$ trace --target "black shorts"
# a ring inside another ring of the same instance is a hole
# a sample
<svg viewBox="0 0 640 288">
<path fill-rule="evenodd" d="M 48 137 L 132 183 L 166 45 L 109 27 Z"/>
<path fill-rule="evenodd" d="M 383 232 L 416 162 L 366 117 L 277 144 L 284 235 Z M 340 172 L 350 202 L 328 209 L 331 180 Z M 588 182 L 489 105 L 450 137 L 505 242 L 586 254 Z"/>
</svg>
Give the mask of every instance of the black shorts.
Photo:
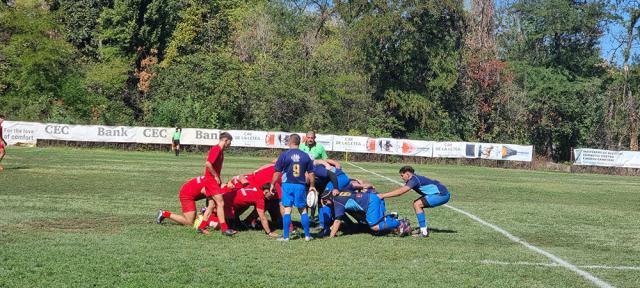
<svg viewBox="0 0 640 288">
<path fill-rule="evenodd" d="M 180 145 L 180 140 L 175 140 L 174 138 L 173 143 L 175 145 Z"/>
</svg>

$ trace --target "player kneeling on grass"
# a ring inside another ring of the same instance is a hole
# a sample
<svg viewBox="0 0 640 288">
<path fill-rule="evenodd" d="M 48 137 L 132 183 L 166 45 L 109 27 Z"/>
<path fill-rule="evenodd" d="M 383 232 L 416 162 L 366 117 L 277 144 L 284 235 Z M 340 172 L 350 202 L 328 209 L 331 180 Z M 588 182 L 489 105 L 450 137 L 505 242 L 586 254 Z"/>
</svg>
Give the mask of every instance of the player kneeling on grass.
<svg viewBox="0 0 640 288">
<path fill-rule="evenodd" d="M 278 233 L 272 232 L 265 214 L 265 201 L 270 200 L 276 197 L 274 193 L 270 191 L 270 184 L 268 183 L 263 185 L 260 189 L 250 185 L 239 189 L 235 188 L 228 192 L 223 194 L 225 205 L 225 217 L 228 223 L 239 223 L 240 221 L 239 216 L 243 214 L 249 207 L 254 207 L 257 212 L 262 227 L 267 235 L 271 237 L 277 237 Z M 219 222 L 215 212 L 210 219 L 213 223 L 214 229 L 219 228 L 215 224 Z"/>
<path fill-rule="evenodd" d="M 386 210 L 385 203 L 373 189 L 366 192 L 352 192 L 346 191 L 340 192 L 337 196 L 331 197 L 330 191 L 323 192 L 323 200 L 328 207 L 333 207 L 334 216 L 333 224 L 331 227 L 329 237 L 335 237 L 342 224 L 342 221 L 346 219 L 348 214 L 358 221 L 359 223 L 368 225 L 373 234 L 382 235 L 389 233 L 395 233 L 400 236 L 405 236 L 410 233 L 411 229 L 408 220 L 399 220 L 393 215 L 386 215 Z"/>
<path fill-rule="evenodd" d="M 415 170 L 410 166 L 404 166 L 399 170 L 400 176 L 406 184 L 388 193 L 381 194 L 379 198 L 384 199 L 399 196 L 413 189 L 421 196 L 413 202 L 413 204 L 420 227 L 420 233 L 416 234 L 417 237 L 427 237 L 429 232 L 427 226 L 427 222 L 425 218 L 424 208 L 433 208 L 444 204 L 448 202 L 450 198 L 450 194 L 447 188 L 437 180 L 433 180 L 423 176 L 415 174 Z"/>
<path fill-rule="evenodd" d="M 183 225 L 193 225 L 196 215 L 196 201 L 207 198 L 204 193 L 205 189 L 205 185 L 204 176 L 199 176 L 192 179 L 185 183 L 180 190 L 179 195 L 183 215 L 179 215 L 166 210 L 160 210 L 156 218 L 156 223 L 161 224 L 165 218 L 166 218 Z"/>
</svg>

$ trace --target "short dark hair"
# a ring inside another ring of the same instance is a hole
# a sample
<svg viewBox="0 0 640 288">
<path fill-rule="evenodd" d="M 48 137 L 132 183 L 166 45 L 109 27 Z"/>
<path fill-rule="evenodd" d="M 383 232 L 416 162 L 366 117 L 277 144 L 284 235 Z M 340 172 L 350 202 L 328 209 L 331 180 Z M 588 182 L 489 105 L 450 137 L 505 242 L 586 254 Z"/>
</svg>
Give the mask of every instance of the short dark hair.
<svg viewBox="0 0 640 288">
<path fill-rule="evenodd" d="M 5 115 L 4 114 L 0 114 L 0 118 L 5 118 Z"/>
<path fill-rule="evenodd" d="M 412 174 L 416 172 L 415 171 L 411 166 L 407 165 L 408 166 L 404 166 L 400 168 L 399 173 L 402 174 L 406 173 L 407 172 L 411 172 Z"/>
<path fill-rule="evenodd" d="M 261 186 L 261 190 L 270 189 L 271 185 L 270 183 L 266 183 Z"/>
<path fill-rule="evenodd" d="M 295 145 L 299 145 L 300 143 L 300 137 L 299 135 L 294 133 L 290 135 L 289 142 Z"/>
<path fill-rule="evenodd" d="M 231 134 L 227 132 L 222 132 L 219 137 L 220 140 L 225 139 L 227 139 L 231 141 L 233 140 L 233 138 Z"/>
</svg>

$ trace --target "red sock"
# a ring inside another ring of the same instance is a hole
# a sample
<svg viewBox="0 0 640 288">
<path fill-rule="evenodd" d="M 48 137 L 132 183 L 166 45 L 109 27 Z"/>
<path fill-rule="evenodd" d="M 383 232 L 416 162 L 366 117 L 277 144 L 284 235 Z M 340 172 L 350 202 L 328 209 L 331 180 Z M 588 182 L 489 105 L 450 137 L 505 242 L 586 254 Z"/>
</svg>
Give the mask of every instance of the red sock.
<svg viewBox="0 0 640 288">
<path fill-rule="evenodd" d="M 209 224 L 211 221 L 209 220 L 203 220 L 197 228 L 202 230 L 207 228 L 208 226 L 209 228 Z"/>
<path fill-rule="evenodd" d="M 228 224 L 227 226 L 226 222 L 222 223 L 220 223 L 221 228 L 221 232 L 222 230 L 223 232 L 227 230 L 228 230 Z"/>
<path fill-rule="evenodd" d="M 168 218 L 171 216 L 171 212 L 167 211 L 163 211 L 162 214 L 163 217 Z"/>
<path fill-rule="evenodd" d="M 290 227 L 289 228 L 290 232 L 292 232 L 294 228 L 292 223 L 290 223 Z"/>
</svg>

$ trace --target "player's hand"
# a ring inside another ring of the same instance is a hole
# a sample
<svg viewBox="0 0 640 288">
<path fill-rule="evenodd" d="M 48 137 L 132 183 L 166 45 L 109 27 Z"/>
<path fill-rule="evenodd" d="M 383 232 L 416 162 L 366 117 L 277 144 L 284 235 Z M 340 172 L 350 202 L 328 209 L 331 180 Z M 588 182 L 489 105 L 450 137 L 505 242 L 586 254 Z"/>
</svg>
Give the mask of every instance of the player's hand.
<svg viewBox="0 0 640 288">
<path fill-rule="evenodd" d="M 216 175 L 215 180 L 219 186 L 221 184 L 221 180 L 219 176 L 217 176 Z"/>
<path fill-rule="evenodd" d="M 270 186 L 269 191 L 270 193 L 275 194 L 275 188 L 273 182 Z"/>
<path fill-rule="evenodd" d="M 271 232 L 267 234 L 268 236 L 272 238 L 276 238 L 279 237 L 279 234 L 278 234 L 274 232 Z"/>
<path fill-rule="evenodd" d="M 385 197 L 384 196 L 386 193 L 382 194 L 377 194 L 377 195 L 382 201 Z"/>
<path fill-rule="evenodd" d="M 315 187 L 310 187 L 309 190 L 310 193 L 312 191 L 317 193 L 317 191 Z"/>
<path fill-rule="evenodd" d="M 338 189 L 333 189 L 332 191 L 332 195 L 335 197 L 339 195 L 339 193 L 340 193 Z"/>
</svg>

